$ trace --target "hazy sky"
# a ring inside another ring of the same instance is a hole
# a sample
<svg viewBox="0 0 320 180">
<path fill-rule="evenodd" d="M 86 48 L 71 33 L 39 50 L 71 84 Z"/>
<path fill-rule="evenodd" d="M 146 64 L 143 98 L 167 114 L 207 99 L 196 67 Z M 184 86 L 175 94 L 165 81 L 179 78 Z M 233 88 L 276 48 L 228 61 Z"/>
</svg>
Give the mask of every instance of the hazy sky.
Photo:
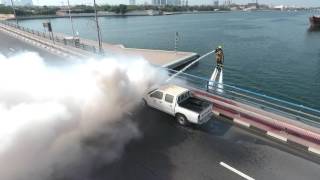
<svg viewBox="0 0 320 180">
<path fill-rule="evenodd" d="M 281 4 L 288 5 L 309 6 L 315 6 L 319 7 L 320 5 L 320 0 L 259 0 L 259 3 L 266 4 L 280 5 Z M 66 4 L 67 0 L 33 0 L 34 4 L 43 5 L 61 5 L 62 3 Z M 121 4 L 126 4 L 130 1 L 128 0 L 97 0 L 97 3 L 106 4 L 106 3 L 111 4 L 118 4 L 123 3 Z M 213 4 L 211 3 L 215 0 L 189 0 L 189 4 L 191 5 L 196 4 Z M 71 5 L 72 4 L 89 4 L 93 2 L 93 0 L 70 0 Z M 233 0 L 233 2 L 237 3 L 242 4 L 250 2 L 255 2 L 255 0 Z M 147 1 L 149 3 L 153 0 L 136 0 L 137 3 L 142 4 Z M 222 1 L 224 0 L 220 0 L 220 3 L 224 2 Z"/>
</svg>

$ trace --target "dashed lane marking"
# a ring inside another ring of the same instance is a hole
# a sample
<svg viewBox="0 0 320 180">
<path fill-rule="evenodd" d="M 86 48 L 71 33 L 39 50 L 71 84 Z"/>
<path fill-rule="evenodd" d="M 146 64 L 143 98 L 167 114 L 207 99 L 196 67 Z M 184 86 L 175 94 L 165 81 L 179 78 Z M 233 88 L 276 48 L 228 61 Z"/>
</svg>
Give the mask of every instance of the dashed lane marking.
<svg viewBox="0 0 320 180">
<path fill-rule="evenodd" d="M 251 177 L 236 169 L 223 162 L 220 162 L 220 165 L 235 173 L 244 178 L 248 180 L 255 180 L 255 179 Z"/>
</svg>

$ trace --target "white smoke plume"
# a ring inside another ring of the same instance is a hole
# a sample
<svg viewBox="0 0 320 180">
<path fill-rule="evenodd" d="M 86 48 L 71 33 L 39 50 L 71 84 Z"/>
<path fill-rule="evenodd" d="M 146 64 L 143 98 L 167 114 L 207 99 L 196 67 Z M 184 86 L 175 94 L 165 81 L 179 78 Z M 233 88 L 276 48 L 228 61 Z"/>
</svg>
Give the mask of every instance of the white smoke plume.
<svg viewBox="0 0 320 180">
<path fill-rule="evenodd" d="M 128 112 L 132 111 L 141 101 L 143 95 L 147 89 L 168 78 L 166 73 L 148 64 L 145 60 L 137 58 L 107 58 L 100 60 L 89 60 L 83 63 L 60 68 L 52 68 L 47 66 L 41 57 L 34 53 L 29 52 L 10 57 L 0 56 L 0 179 L 7 180 L 79 179 L 90 179 L 91 167 L 96 166 L 97 159 L 106 165 L 120 157 L 125 145 L 132 139 L 138 138 L 140 134 L 136 124 L 125 115 Z"/>
</svg>

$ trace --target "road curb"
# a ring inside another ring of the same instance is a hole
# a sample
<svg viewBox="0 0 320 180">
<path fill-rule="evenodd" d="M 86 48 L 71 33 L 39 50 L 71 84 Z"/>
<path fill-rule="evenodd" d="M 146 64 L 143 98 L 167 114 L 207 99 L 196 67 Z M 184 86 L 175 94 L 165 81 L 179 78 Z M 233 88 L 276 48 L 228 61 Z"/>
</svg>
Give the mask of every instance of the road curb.
<svg viewBox="0 0 320 180">
<path fill-rule="evenodd" d="M 267 131 L 263 129 L 258 128 L 254 126 L 250 126 L 250 129 L 257 131 L 263 134 L 267 134 L 268 131 Z"/>
<path fill-rule="evenodd" d="M 248 128 L 250 128 L 251 125 L 250 124 L 235 118 L 233 119 L 234 123 L 244 126 Z"/>
<path fill-rule="evenodd" d="M 314 153 L 318 155 L 320 155 L 320 150 L 318 149 L 312 148 L 314 147 L 310 147 L 309 146 L 308 151 Z"/>
<path fill-rule="evenodd" d="M 302 149 L 306 151 L 308 151 L 309 147 L 298 143 L 293 141 L 289 139 L 288 138 L 287 143 L 298 148 Z"/>
<path fill-rule="evenodd" d="M 287 138 L 284 137 L 276 133 L 268 131 L 269 132 L 265 133 L 273 138 L 275 138 L 282 141 L 287 142 Z"/>
</svg>

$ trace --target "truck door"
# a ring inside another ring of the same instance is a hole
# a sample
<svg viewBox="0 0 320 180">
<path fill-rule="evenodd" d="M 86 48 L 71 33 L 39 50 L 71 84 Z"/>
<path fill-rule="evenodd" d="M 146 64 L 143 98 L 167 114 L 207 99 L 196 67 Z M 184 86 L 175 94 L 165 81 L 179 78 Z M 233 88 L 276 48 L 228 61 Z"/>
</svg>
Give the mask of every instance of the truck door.
<svg viewBox="0 0 320 180">
<path fill-rule="evenodd" d="M 163 92 L 159 91 L 156 91 L 150 95 L 150 101 L 152 101 L 148 104 L 155 108 L 161 110 L 162 110 L 163 104 Z"/>
<path fill-rule="evenodd" d="M 166 93 L 165 98 L 163 105 L 163 108 L 166 113 L 173 115 L 175 114 L 174 111 L 174 96 L 170 95 L 171 94 L 167 94 Z"/>
</svg>

